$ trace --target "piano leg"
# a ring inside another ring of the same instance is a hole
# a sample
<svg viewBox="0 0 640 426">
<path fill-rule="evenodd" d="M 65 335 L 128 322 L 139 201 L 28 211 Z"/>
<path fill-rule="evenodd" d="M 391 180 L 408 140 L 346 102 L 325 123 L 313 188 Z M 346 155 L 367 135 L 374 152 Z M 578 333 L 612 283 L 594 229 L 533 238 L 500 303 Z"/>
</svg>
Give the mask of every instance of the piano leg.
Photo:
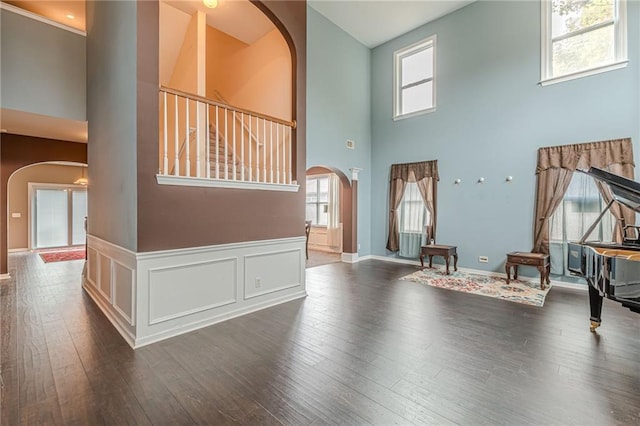
<svg viewBox="0 0 640 426">
<path fill-rule="evenodd" d="M 600 326 L 601 322 L 601 313 L 602 309 L 603 299 L 598 290 L 591 285 L 589 285 L 589 296 L 591 317 L 590 318 L 591 323 L 590 326 L 590 331 L 594 332 L 596 328 Z"/>
</svg>

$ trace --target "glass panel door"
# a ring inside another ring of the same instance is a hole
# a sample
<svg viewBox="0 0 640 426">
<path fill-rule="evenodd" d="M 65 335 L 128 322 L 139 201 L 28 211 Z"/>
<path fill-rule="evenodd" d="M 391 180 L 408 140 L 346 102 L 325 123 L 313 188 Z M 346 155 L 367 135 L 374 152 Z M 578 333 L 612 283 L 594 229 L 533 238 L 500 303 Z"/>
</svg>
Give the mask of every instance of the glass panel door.
<svg viewBox="0 0 640 426">
<path fill-rule="evenodd" d="M 35 248 L 59 247 L 68 245 L 68 194 L 66 189 L 37 189 L 35 195 L 35 240 L 34 238 Z"/>
<path fill-rule="evenodd" d="M 72 200 L 72 245 L 79 245 L 85 243 L 86 233 L 84 224 L 85 218 L 87 215 L 87 194 L 86 190 L 71 190 Z"/>
</svg>

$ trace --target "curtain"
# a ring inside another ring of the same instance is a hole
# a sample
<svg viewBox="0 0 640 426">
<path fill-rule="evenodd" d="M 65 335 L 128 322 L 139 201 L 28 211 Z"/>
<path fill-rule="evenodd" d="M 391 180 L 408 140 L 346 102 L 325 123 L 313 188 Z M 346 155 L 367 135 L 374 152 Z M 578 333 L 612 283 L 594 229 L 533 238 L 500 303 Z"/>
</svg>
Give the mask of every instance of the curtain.
<svg viewBox="0 0 640 426">
<path fill-rule="evenodd" d="M 340 178 L 335 174 L 330 174 L 328 181 L 328 216 L 327 235 L 328 245 L 334 249 L 341 249 L 341 239 L 340 216 Z"/>
<path fill-rule="evenodd" d="M 568 254 L 568 242 L 579 240 L 600 214 L 606 205 L 599 192 L 595 180 L 586 174 L 574 173 L 570 184 L 562 201 L 550 219 L 550 232 L 549 253 L 551 257 L 551 273 L 561 275 L 569 275 L 567 264 Z M 590 239 L 605 241 L 611 241 L 615 222 L 612 213 L 607 213 L 603 217 L 599 225 L 591 234 Z"/>
<path fill-rule="evenodd" d="M 626 225 L 635 225 L 635 213 L 632 209 L 615 202 L 609 210 L 616 220 L 613 237 L 613 241 L 620 243 L 623 241 L 624 232 L 623 227 Z M 626 163 L 624 164 L 616 163 L 608 166 L 607 169 L 610 172 L 634 180 L 634 171 L 633 164 Z M 596 183 L 599 190 L 600 194 L 607 205 L 613 198 L 610 189 L 598 181 Z"/>
<path fill-rule="evenodd" d="M 435 235 L 436 211 L 436 188 L 439 178 L 437 164 L 437 160 L 412 163 L 395 164 L 391 165 L 389 208 L 389 233 L 386 248 L 391 251 L 397 252 L 399 248 L 398 208 L 403 198 L 407 183 L 417 183 L 420 192 L 426 207 L 430 214 L 431 224 L 429 231 L 433 239 Z"/>
<path fill-rule="evenodd" d="M 536 201 L 534 221 L 534 245 L 532 251 L 549 254 L 549 222 L 552 215 L 561 203 L 576 168 L 583 168 L 596 167 L 604 169 L 615 167 L 617 163 L 625 171 L 634 167 L 631 138 L 589 143 L 542 148 L 538 150 Z"/>
<path fill-rule="evenodd" d="M 399 240 L 400 244 L 399 251 L 399 256 L 410 258 L 415 258 L 419 256 L 422 243 L 426 212 L 424 203 L 422 197 L 418 188 L 417 183 L 411 182 L 406 185 L 405 193 L 400 204 Z"/>
</svg>

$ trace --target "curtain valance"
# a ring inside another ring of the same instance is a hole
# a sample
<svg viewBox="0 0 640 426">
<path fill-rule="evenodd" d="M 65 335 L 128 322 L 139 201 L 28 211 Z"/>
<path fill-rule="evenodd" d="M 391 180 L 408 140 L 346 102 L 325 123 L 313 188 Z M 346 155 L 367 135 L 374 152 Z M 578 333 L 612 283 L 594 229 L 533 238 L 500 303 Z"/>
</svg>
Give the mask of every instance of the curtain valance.
<svg viewBox="0 0 640 426">
<path fill-rule="evenodd" d="M 391 181 L 398 179 L 407 182 L 418 182 L 426 178 L 434 178 L 435 180 L 439 180 L 437 160 L 430 161 L 427 161 L 410 163 L 394 164 L 391 167 Z"/>
<path fill-rule="evenodd" d="M 538 160 L 536 174 L 551 168 L 559 168 L 574 171 L 578 168 L 598 167 L 604 169 L 613 164 L 630 164 L 633 168 L 634 164 L 632 145 L 630 138 L 615 140 L 540 148 L 538 150 Z"/>
</svg>

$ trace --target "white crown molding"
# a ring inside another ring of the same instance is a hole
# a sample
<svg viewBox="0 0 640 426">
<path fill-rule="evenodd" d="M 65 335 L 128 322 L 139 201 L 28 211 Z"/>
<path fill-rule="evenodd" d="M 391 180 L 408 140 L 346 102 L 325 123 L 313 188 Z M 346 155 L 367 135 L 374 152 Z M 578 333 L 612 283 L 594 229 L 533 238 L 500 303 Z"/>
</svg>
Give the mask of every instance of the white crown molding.
<svg viewBox="0 0 640 426">
<path fill-rule="evenodd" d="M 82 31 L 77 29 L 52 20 L 9 4 L 0 1 L 0 9 L 9 11 L 34 20 L 47 24 L 84 37 L 87 35 L 86 31 Z"/>
</svg>

